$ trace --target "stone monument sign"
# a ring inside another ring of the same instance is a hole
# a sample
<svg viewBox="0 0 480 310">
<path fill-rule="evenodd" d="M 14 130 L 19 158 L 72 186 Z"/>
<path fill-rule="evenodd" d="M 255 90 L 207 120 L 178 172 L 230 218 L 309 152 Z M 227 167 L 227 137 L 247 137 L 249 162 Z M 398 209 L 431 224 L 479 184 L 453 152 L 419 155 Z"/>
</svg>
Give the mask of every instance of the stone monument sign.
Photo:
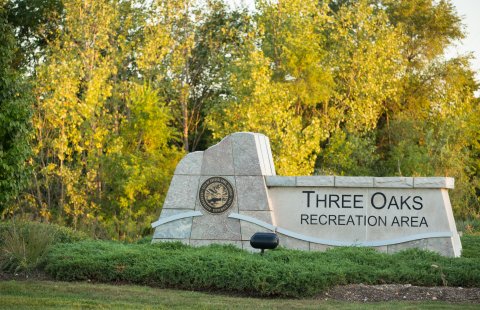
<svg viewBox="0 0 480 310">
<path fill-rule="evenodd" d="M 326 176 L 276 176 L 268 137 L 261 134 L 241 132 L 230 135 L 217 144 L 202 152 L 194 152 L 185 156 L 177 166 L 158 221 L 151 223 L 155 230 L 152 242 L 177 241 L 196 246 L 213 243 L 232 244 L 244 249 L 252 250 L 249 243 L 250 237 L 256 232 L 276 232 L 280 239 L 280 245 L 288 248 L 306 250 L 323 250 L 335 246 L 368 246 L 383 252 L 391 253 L 413 247 L 435 251 L 447 256 L 460 256 L 461 245 L 455 224 L 447 190 L 454 188 L 453 178 L 437 177 L 366 177 Z"/>
</svg>

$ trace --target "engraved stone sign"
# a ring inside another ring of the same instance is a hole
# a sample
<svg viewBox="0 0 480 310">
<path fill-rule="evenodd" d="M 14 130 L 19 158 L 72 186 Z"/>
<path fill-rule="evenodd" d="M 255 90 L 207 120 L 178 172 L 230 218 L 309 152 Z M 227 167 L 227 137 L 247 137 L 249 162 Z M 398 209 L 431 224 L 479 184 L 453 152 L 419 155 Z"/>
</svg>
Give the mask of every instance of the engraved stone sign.
<svg viewBox="0 0 480 310">
<path fill-rule="evenodd" d="M 461 243 L 455 224 L 447 190 L 454 188 L 453 178 L 437 177 L 382 177 L 304 176 L 276 176 L 268 137 L 257 133 L 236 133 L 226 137 L 219 143 L 203 152 L 196 152 L 186 155 L 177 166 L 158 221 L 151 223 L 155 230 L 152 242 L 179 241 L 196 246 L 214 243 L 232 244 L 247 250 L 252 250 L 249 243 L 250 237 L 256 232 L 276 232 L 280 239 L 280 245 L 289 248 L 307 250 L 323 250 L 335 246 L 368 246 L 383 252 L 391 253 L 413 247 L 435 251 L 447 256 L 459 256 L 461 252 Z"/>
</svg>

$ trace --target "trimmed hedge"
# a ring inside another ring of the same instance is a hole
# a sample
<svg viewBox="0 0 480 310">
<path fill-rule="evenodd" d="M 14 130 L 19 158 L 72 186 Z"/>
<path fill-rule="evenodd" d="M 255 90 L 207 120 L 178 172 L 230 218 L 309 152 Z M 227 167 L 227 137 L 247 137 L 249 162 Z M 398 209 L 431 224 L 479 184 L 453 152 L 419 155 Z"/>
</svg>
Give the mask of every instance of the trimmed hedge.
<svg viewBox="0 0 480 310">
<path fill-rule="evenodd" d="M 466 235 L 462 236 L 461 240 L 463 249 L 462 252 L 462 257 L 480 258 L 480 235 L 476 234 L 478 235 Z"/>
<path fill-rule="evenodd" d="M 436 286 L 445 285 L 469 287 L 480 286 L 480 259 L 464 257 L 460 258 L 446 258 L 432 252 L 413 249 L 391 255 L 379 253 L 369 248 L 337 248 L 322 252 L 306 252 L 282 249 L 266 252 L 263 256 L 246 252 L 231 246 L 213 246 L 194 248 L 177 243 L 150 244 L 125 244 L 116 242 L 96 241 L 85 241 L 71 244 L 57 244 L 51 249 L 46 258 L 45 272 L 56 279 L 67 281 L 86 280 L 102 282 L 113 282 L 130 283 L 169 288 L 232 292 L 258 296 L 304 297 L 314 295 L 332 286 L 354 283 L 376 284 L 391 283 L 405 283 L 424 286 Z"/>
</svg>

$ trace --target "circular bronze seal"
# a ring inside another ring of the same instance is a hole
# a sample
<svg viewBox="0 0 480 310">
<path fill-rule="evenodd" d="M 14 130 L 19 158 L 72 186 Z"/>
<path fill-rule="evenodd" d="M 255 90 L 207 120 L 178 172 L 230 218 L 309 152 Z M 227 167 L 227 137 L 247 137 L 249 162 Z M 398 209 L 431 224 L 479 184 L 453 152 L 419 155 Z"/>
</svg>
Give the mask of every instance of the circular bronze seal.
<svg viewBox="0 0 480 310">
<path fill-rule="evenodd" d="M 199 196 L 200 202 L 203 208 L 207 211 L 214 214 L 219 214 L 224 212 L 233 205 L 234 195 L 234 191 L 232 186 L 229 181 L 221 177 L 211 177 L 204 182 L 200 187 Z"/>
</svg>

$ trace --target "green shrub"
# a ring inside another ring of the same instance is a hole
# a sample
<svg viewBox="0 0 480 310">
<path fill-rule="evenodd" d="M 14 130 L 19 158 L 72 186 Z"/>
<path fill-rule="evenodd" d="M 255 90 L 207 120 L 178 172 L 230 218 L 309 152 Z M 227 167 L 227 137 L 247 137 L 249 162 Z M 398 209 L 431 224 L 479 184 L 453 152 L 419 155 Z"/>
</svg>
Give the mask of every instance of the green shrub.
<svg viewBox="0 0 480 310">
<path fill-rule="evenodd" d="M 45 256 L 50 246 L 56 243 L 60 243 L 73 242 L 87 239 L 86 234 L 75 232 L 68 228 L 55 225 L 44 224 L 35 222 L 18 222 L 9 221 L 0 223 L 0 270 L 7 272 L 30 272 L 43 262 Z"/>
<path fill-rule="evenodd" d="M 260 296 L 273 296 L 294 297 L 311 296 L 331 286 L 353 283 L 378 284 L 389 283 L 409 283 L 415 285 L 439 286 L 443 285 L 466 286 L 480 286 L 480 259 L 475 257 L 447 258 L 432 252 L 413 249 L 391 255 L 380 253 L 368 248 L 337 248 L 322 252 L 306 252 L 282 249 L 266 252 L 264 256 L 248 253 L 232 246 L 213 246 L 194 248 L 179 243 L 143 244 L 127 244 L 115 242 L 95 241 L 86 241 L 69 244 L 56 244 L 47 255 L 45 270 L 49 275 L 59 280 L 75 281 L 80 280 L 131 283 L 169 288 L 178 288 L 192 290 L 225 291 Z"/>
<path fill-rule="evenodd" d="M 471 219 L 460 220 L 456 221 L 456 224 L 457 230 L 462 232 L 465 234 L 474 234 L 479 235 L 480 233 L 480 219 L 475 219 L 469 218 Z"/>
<path fill-rule="evenodd" d="M 152 242 L 152 236 L 146 236 L 142 238 L 141 238 L 134 243 L 141 244 L 151 244 Z"/>
</svg>

